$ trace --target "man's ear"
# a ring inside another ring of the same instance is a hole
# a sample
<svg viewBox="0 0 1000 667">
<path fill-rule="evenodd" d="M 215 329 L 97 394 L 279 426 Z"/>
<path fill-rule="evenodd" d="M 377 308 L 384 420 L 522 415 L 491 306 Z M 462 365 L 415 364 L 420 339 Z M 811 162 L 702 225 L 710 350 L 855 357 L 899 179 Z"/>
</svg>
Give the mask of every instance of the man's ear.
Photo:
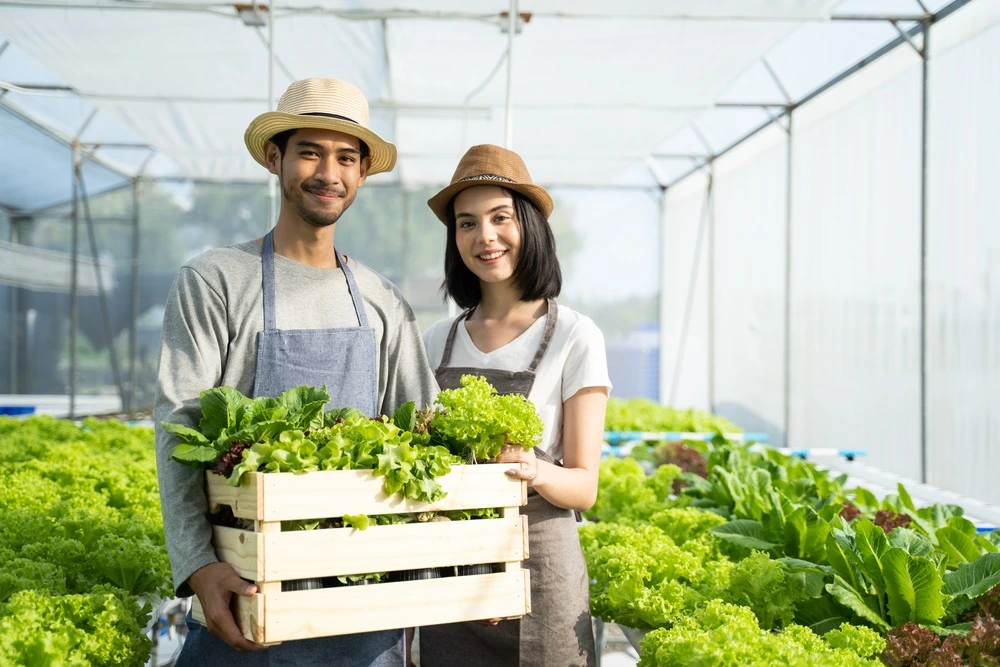
<svg viewBox="0 0 1000 667">
<path fill-rule="evenodd" d="M 360 186 L 365 182 L 371 162 L 370 156 L 365 156 L 361 161 L 359 166 L 360 168 L 360 178 L 358 184 Z"/>
<path fill-rule="evenodd" d="M 265 160 L 269 171 L 275 175 L 280 176 L 280 170 L 282 155 L 277 145 L 269 141 L 265 145 Z"/>
</svg>

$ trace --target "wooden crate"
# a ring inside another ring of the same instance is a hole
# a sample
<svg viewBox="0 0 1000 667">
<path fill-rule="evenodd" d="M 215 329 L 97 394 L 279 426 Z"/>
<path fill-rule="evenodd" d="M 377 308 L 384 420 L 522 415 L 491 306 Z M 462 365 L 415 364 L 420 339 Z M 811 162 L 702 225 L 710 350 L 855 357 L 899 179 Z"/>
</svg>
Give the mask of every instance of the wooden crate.
<svg viewBox="0 0 1000 667">
<path fill-rule="evenodd" d="M 240 487 L 230 487 L 224 477 L 206 472 L 207 491 L 211 513 L 227 504 L 236 517 L 255 521 L 254 531 L 214 526 L 213 543 L 220 561 L 231 563 L 241 576 L 258 584 L 258 594 L 237 597 L 237 621 L 246 638 L 265 645 L 291 640 L 491 618 L 519 618 L 530 611 L 529 573 L 520 564 L 528 555 L 527 519 L 518 512 L 527 501 L 526 484 L 503 473 L 519 464 L 454 465 L 451 472 L 439 480 L 448 495 L 436 503 L 423 503 L 383 493 L 382 479 L 367 471 L 325 471 L 302 474 L 275 473 L 247 475 Z M 371 526 L 364 531 L 351 528 L 281 531 L 281 520 L 314 519 L 360 514 L 391 514 L 498 507 L 502 518 Z M 281 582 L 287 580 L 501 562 L 503 570 L 495 573 L 283 592 Z M 193 618 L 204 623 L 203 611 L 195 597 Z"/>
</svg>

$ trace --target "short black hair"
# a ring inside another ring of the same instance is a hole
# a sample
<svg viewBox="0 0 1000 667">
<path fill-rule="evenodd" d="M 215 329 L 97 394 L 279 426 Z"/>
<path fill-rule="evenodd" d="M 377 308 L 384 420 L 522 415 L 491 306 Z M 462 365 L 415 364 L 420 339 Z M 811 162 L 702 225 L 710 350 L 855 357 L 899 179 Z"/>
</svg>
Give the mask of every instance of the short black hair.
<svg viewBox="0 0 1000 667">
<path fill-rule="evenodd" d="M 290 138 L 298 131 L 294 128 L 277 133 L 268 140 L 276 145 L 282 158 L 283 158 Z M 367 144 L 359 138 L 359 148 L 362 159 L 370 156 L 370 150 Z"/>
<path fill-rule="evenodd" d="M 521 245 L 513 274 L 514 282 L 521 291 L 521 301 L 531 301 L 556 297 L 560 294 L 562 280 L 555 239 L 549 224 L 537 207 L 527 198 L 519 193 L 504 189 L 513 199 L 516 218 L 520 226 Z M 441 287 L 461 308 L 468 309 L 477 306 L 482 298 L 479 278 L 466 266 L 459 253 L 456 241 L 456 223 L 453 198 L 447 206 L 447 240 L 445 256 L 445 277 Z"/>
</svg>

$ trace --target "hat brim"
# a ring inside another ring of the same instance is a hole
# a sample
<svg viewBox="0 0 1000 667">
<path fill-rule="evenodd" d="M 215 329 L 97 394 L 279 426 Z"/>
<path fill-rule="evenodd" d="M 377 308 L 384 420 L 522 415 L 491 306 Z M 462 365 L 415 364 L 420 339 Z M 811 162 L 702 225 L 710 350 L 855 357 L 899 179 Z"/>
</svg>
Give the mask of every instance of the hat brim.
<svg viewBox="0 0 1000 667">
<path fill-rule="evenodd" d="M 370 151 L 369 175 L 378 173 L 391 171 L 395 165 L 397 154 L 395 145 L 386 141 L 370 130 L 352 121 L 322 116 L 291 114 L 279 112 L 267 112 L 256 117 L 249 125 L 244 136 L 247 148 L 256 162 L 266 167 L 266 144 L 273 136 L 284 131 L 294 129 L 325 129 L 344 133 L 358 138 L 366 143 Z"/>
<path fill-rule="evenodd" d="M 538 209 L 547 222 L 554 208 L 553 200 L 545 189 L 540 186 L 532 184 L 511 183 L 489 179 L 469 179 L 450 184 L 428 200 L 427 204 L 442 223 L 447 224 L 448 220 L 447 212 L 449 205 L 454 197 L 462 191 L 471 187 L 485 185 L 501 188 L 517 192 L 531 201 Z"/>
</svg>

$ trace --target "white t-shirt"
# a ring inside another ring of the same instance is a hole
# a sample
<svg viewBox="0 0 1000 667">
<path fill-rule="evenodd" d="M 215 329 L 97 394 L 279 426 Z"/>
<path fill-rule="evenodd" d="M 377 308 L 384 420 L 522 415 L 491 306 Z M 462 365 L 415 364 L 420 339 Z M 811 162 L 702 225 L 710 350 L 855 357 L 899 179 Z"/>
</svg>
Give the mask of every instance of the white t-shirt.
<svg viewBox="0 0 1000 667">
<path fill-rule="evenodd" d="M 555 330 L 550 345 L 538 367 L 534 384 L 528 397 L 535 405 L 544 425 L 544 431 L 540 447 L 557 461 L 563 459 L 562 423 L 563 403 L 583 388 L 597 386 L 611 389 L 603 334 L 591 319 L 560 304 Z M 525 332 L 509 343 L 489 353 L 483 353 L 474 345 L 463 320 L 456 332 L 449 366 L 462 366 L 512 371 L 526 371 L 541 341 L 547 319 L 547 314 L 534 322 Z M 436 322 L 424 334 L 424 341 L 431 368 L 435 369 L 440 365 L 453 317 Z"/>
</svg>

